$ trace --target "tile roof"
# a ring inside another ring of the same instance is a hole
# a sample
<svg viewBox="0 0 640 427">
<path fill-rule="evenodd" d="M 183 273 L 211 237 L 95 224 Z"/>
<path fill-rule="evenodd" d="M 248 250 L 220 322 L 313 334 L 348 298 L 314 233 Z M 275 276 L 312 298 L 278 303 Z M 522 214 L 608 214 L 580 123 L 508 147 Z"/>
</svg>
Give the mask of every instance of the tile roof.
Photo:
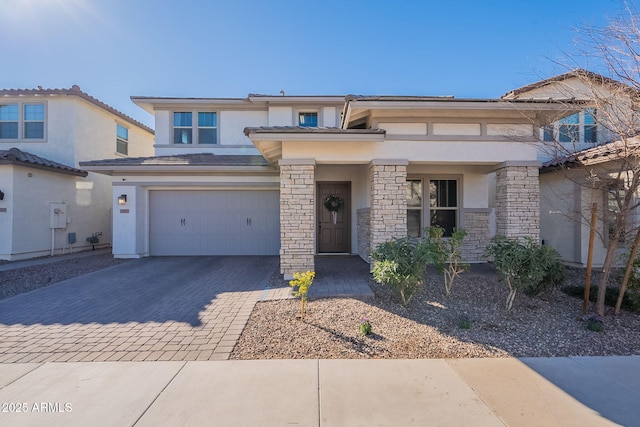
<svg viewBox="0 0 640 427">
<path fill-rule="evenodd" d="M 245 136 L 251 133 L 289 133 L 312 134 L 384 134 L 386 130 L 378 129 L 343 129 L 335 127 L 313 127 L 291 126 L 264 126 L 260 127 L 248 127 L 244 129 Z"/>
<path fill-rule="evenodd" d="M 0 164 L 9 164 L 18 165 L 35 168 L 49 170 L 56 172 L 85 177 L 89 174 L 86 171 L 52 161 L 30 153 L 21 150 L 15 147 L 8 150 L 0 150 Z"/>
<path fill-rule="evenodd" d="M 210 153 L 195 153 L 193 154 L 185 154 L 166 156 L 136 157 L 109 159 L 80 162 L 80 166 L 169 166 L 173 165 L 180 166 L 269 166 L 269 163 L 261 155 L 218 155 Z"/>
<path fill-rule="evenodd" d="M 636 136 L 625 141 L 616 141 L 607 143 L 554 159 L 548 161 L 542 164 L 542 169 L 548 169 L 560 167 L 569 167 L 573 165 L 592 164 L 602 163 L 607 161 L 619 159 L 623 157 L 640 156 L 640 136 Z"/>
<path fill-rule="evenodd" d="M 60 88 L 47 89 L 40 87 L 36 89 L 0 89 L 0 96 L 4 96 L 49 95 L 55 95 L 76 96 L 85 100 L 117 116 L 122 119 L 143 129 L 151 133 L 155 131 L 142 123 L 123 113 L 103 102 L 82 91 L 79 86 L 73 85 L 70 89 Z"/>
<path fill-rule="evenodd" d="M 622 87 L 627 89 L 632 90 L 630 86 L 613 79 L 604 76 L 600 74 L 583 69 L 578 68 L 568 72 L 521 87 L 508 92 L 500 98 L 508 98 L 540 88 L 555 82 L 560 82 L 575 77 L 577 77 L 590 80 L 596 83 L 611 85 L 618 87 Z"/>
</svg>

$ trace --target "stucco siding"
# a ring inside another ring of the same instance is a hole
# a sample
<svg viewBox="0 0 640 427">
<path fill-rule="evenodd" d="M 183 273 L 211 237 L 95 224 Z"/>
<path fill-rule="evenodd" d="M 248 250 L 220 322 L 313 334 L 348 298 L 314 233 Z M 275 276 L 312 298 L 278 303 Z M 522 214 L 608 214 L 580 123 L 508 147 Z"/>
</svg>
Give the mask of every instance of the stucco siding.
<svg viewBox="0 0 640 427">
<path fill-rule="evenodd" d="M 410 158 L 412 162 L 421 162 L 433 164 L 444 163 L 496 164 L 507 161 L 526 161 L 535 160 L 537 156 L 536 147 L 532 144 L 522 143 L 511 141 L 414 141 L 388 140 L 383 142 L 346 142 L 334 141 L 322 143 L 305 141 L 283 141 L 282 146 L 283 158 L 314 158 L 320 163 L 367 163 L 376 158 L 383 158 L 396 159 Z"/>
</svg>

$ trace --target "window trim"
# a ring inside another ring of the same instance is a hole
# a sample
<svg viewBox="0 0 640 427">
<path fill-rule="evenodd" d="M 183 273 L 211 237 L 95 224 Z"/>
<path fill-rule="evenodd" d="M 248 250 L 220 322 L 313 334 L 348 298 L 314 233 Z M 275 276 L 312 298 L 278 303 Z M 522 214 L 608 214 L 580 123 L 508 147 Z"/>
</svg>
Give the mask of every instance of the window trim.
<svg viewBox="0 0 640 427">
<path fill-rule="evenodd" d="M 297 109 L 296 111 L 295 109 L 295 114 L 294 118 L 296 127 L 297 126 L 304 127 L 317 128 L 322 126 L 321 121 L 321 115 L 319 110 L 317 109 Z M 300 124 L 300 115 L 302 115 L 303 114 L 315 114 L 317 119 L 317 123 L 316 126 L 307 126 Z"/>
<path fill-rule="evenodd" d="M 0 143 L 15 142 L 25 142 L 27 143 L 32 142 L 41 143 L 47 141 L 48 123 L 48 105 L 46 101 L 21 101 L 8 99 L 6 100 L 0 101 L 0 105 L 5 106 L 12 105 L 16 105 L 18 110 L 17 129 L 17 138 L 0 138 Z M 26 120 L 24 110 L 26 105 L 41 105 L 43 108 L 43 120 Z M 26 138 L 25 127 L 26 123 L 39 123 L 43 123 L 42 138 Z M 2 122 L 17 122 L 13 120 L 2 120 Z"/>
<path fill-rule="evenodd" d="M 170 138 L 169 145 L 174 146 L 195 146 L 199 145 L 206 146 L 220 146 L 220 111 L 207 109 L 201 110 L 184 108 L 186 109 L 179 109 L 171 110 L 169 123 L 170 129 Z M 191 129 L 191 143 L 185 144 L 175 142 L 175 129 Z M 202 129 L 215 129 L 216 135 L 216 143 L 200 143 L 199 130 Z M 198 113 L 214 113 L 215 115 L 216 127 L 199 126 L 199 118 Z M 191 113 L 191 126 L 175 126 L 175 113 Z"/>
<path fill-rule="evenodd" d="M 127 156 L 129 155 L 128 151 L 129 137 L 129 128 L 125 126 L 120 123 L 116 122 L 116 152 L 118 155 Z M 118 133 L 118 128 L 122 128 L 126 130 L 127 134 L 127 135 L 126 139 L 121 138 Z M 123 144 L 126 149 L 126 153 L 123 153 L 118 150 L 119 144 Z"/>
<path fill-rule="evenodd" d="M 540 128 L 540 138 L 542 142 L 557 142 L 563 144 L 589 144 L 596 145 L 598 142 L 598 136 L 600 133 L 600 127 L 597 118 L 597 109 L 588 107 L 580 111 L 557 121 L 549 124 Z M 576 127 L 578 132 L 578 137 L 576 141 L 561 141 L 561 129 L 564 127 Z M 595 141 L 585 141 L 587 126 L 596 131 L 592 132 L 595 136 Z M 573 116 L 578 115 L 578 123 L 567 123 L 563 121 Z M 586 122 L 587 110 L 591 110 L 590 115 L 594 118 L 593 123 L 587 124 Z M 550 134 L 550 138 L 545 137 Z"/>
<path fill-rule="evenodd" d="M 463 209 L 463 181 L 464 175 L 460 174 L 433 174 L 412 174 L 407 176 L 406 181 L 422 181 L 422 205 L 420 209 L 422 211 L 421 220 L 421 227 L 418 237 L 422 237 L 424 228 L 431 226 L 431 212 L 434 210 L 455 210 L 455 228 L 459 229 L 463 227 L 461 213 Z M 447 207 L 432 209 L 429 202 L 430 198 L 428 197 L 429 183 L 433 180 L 447 181 L 450 180 L 456 181 L 456 207 Z M 407 211 L 410 210 L 409 206 L 407 206 Z M 418 208 L 414 207 L 411 209 L 416 210 Z"/>
</svg>

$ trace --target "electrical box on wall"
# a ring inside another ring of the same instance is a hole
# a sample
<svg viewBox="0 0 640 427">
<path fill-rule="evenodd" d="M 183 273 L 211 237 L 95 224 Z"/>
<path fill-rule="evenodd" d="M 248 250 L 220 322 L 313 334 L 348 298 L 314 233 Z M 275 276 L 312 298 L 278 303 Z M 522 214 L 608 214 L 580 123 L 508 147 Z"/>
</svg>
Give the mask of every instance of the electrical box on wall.
<svg viewBox="0 0 640 427">
<path fill-rule="evenodd" d="M 55 229 L 62 229 L 66 228 L 67 222 L 67 208 L 65 203 L 50 203 L 50 228 Z"/>
</svg>

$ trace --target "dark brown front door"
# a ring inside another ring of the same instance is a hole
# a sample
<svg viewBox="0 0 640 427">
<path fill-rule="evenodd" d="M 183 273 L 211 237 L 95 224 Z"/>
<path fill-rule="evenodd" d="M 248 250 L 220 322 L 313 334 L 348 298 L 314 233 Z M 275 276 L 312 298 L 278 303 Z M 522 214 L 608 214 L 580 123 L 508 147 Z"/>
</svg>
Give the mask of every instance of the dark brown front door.
<svg viewBox="0 0 640 427">
<path fill-rule="evenodd" d="M 318 228 L 317 233 L 318 253 L 349 253 L 351 249 L 350 245 L 351 229 L 350 225 L 351 215 L 351 211 L 350 182 L 319 182 L 317 190 L 317 208 Z M 337 201 L 342 200 L 343 204 L 334 215 L 325 205 L 328 198 L 335 203 Z"/>
</svg>

